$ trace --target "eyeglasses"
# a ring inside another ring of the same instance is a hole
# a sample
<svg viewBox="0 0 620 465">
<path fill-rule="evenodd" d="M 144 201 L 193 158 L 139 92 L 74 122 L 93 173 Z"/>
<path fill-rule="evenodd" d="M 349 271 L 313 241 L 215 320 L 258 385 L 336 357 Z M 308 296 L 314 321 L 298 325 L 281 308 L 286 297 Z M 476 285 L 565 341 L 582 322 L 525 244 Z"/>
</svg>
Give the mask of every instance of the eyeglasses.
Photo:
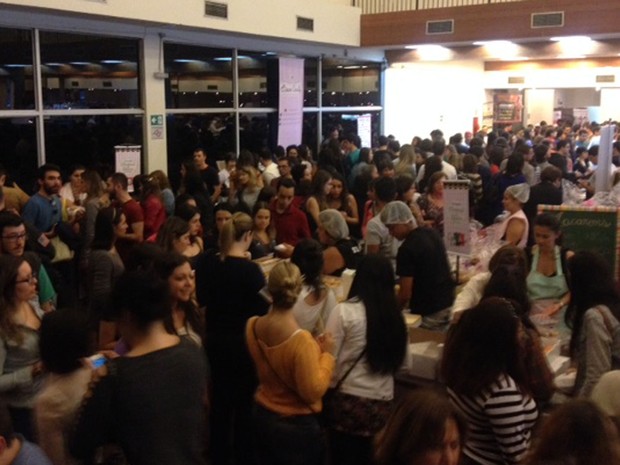
<svg viewBox="0 0 620 465">
<path fill-rule="evenodd" d="M 24 231 L 24 233 L 15 234 L 11 234 L 3 236 L 1 237 L 4 239 L 5 239 L 9 241 L 15 242 L 19 240 L 24 239 L 24 241 L 27 235 Z"/>
<path fill-rule="evenodd" d="M 31 275 L 27 277 L 27 278 L 15 281 L 16 284 L 25 283 L 32 284 L 36 283 L 37 279 L 34 275 Z"/>
</svg>

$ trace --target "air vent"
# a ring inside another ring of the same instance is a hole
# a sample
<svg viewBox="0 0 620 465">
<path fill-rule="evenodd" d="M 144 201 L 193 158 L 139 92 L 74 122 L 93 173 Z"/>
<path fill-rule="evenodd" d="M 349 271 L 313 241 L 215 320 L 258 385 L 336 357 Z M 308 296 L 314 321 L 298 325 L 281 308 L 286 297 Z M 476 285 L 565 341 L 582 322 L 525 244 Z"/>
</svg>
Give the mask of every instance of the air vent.
<svg viewBox="0 0 620 465">
<path fill-rule="evenodd" d="M 531 18 L 531 28 L 564 27 L 564 11 L 561 12 L 532 13 Z"/>
<path fill-rule="evenodd" d="M 207 90 L 216 91 L 218 90 L 218 85 L 207 85 Z"/>
<path fill-rule="evenodd" d="M 314 30 L 314 20 L 311 18 L 299 17 L 298 15 L 297 20 L 297 29 L 300 30 L 308 31 L 313 32 Z"/>
<path fill-rule="evenodd" d="M 427 21 L 426 26 L 426 35 L 447 34 L 454 34 L 454 19 L 449 20 Z"/>
<path fill-rule="evenodd" d="M 210 1 L 205 1 L 205 16 L 226 19 L 228 19 L 228 5 L 225 3 L 214 2 Z"/>
<path fill-rule="evenodd" d="M 615 75 L 597 75 L 596 78 L 596 83 L 615 83 L 616 79 L 615 80 Z"/>
<path fill-rule="evenodd" d="M 524 84 L 525 82 L 525 78 L 523 77 L 508 77 L 508 83 L 511 84 Z"/>
</svg>

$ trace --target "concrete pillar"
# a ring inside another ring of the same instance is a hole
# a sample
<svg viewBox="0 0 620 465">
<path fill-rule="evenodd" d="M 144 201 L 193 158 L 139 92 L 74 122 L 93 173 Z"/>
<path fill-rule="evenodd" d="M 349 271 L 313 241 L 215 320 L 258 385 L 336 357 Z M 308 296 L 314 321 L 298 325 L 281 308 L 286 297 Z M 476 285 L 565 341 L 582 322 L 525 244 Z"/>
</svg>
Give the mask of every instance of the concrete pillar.
<svg viewBox="0 0 620 465">
<path fill-rule="evenodd" d="M 163 51 L 160 37 L 156 32 L 147 32 L 142 43 L 142 58 L 143 67 L 141 89 L 143 107 L 145 111 L 143 130 L 143 167 L 146 174 L 159 169 L 167 172 L 166 112 L 165 95 L 165 81 L 159 73 L 163 73 Z"/>
</svg>

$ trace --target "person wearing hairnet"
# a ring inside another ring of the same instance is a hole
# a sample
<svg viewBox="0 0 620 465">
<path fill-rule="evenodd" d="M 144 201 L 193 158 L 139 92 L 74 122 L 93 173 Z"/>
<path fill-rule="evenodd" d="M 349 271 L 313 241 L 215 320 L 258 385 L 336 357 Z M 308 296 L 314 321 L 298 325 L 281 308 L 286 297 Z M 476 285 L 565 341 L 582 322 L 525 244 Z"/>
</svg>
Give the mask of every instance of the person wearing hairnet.
<svg viewBox="0 0 620 465">
<path fill-rule="evenodd" d="M 324 260 L 323 273 L 330 275 L 340 276 L 345 269 L 356 269 L 362 254 L 361 249 L 356 242 L 349 237 L 349 228 L 341 212 L 334 209 L 327 209 L 319 212 L 319 222 L 317 232 L 319 241 L 325 248 L 323 254 Z"/>
<path fill-rule="evenodd" d="M 400 286 L 398 299 L 401 309 L 408 309 L 412 313 L 422 315 L 422 327 L 435 330 L 445 330 L 449 321 L 451 308 L 454 300 L 455 283 L 451 274 L 445 246 L 442 238 L 437 231 L 431 228 L 419 228 L 409 208 L 403 201 L 393 201 L 386 205 L 381 214 L 381 220 L 387 227 L 393 237 L 398 240 L 404 241 L 398 249 L 396 260 L 396 273 L 400 278 Z"/>
<path fill-rule="evenodd" d="M 529 222 L 522 208 L 529 198 L 530 192 L 530 186 L 526 183 L 521 183 L 510 186 L 505 190 L 503 198 L 503 205 L 506 212 L 505 218 L 496 227 L 496 238 L 509 244 L 522 248 L 526 248 L 529 231 Z"/>
</svg>

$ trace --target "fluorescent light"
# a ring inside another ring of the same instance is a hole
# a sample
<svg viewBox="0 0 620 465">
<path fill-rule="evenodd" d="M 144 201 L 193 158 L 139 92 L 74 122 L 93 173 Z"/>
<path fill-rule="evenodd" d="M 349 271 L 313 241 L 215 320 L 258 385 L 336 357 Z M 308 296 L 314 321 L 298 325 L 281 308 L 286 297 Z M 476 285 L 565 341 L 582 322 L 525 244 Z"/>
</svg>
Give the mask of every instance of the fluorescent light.
<svg viewBox="0 0 620 465">
<path fill-rule="evenodd" d="M 179 63 L 194 63 L 198 61 L 199 60 L 189 59 L 175 59 L 174 62 Z M 216 59 L 217 61 L 217 58 Z"/>
<path fill-rule="evenodd" d="M 87 66 L 92 64 L 89 62 L 73 61 L 75 62 L 70 62 L 70 64 L 81 66 Z"/>
<path fill-rule="evenodd" d="M 120 64 L 124 62 L 125 61 L 119 60 L 101 60 L 101 63 L 106 64 Z"/>
<path fill-rule="evenodd" d="M 420 59 L 427 61 L 444 61 L 448 60 L 452 58 L 452 51 L 449 49 L 439 45 L 430 44 L 426 45 L 422 45 L 414 46 L 419 55 Z"/>
<path fill-rule="evenodd" d="M 5 64 L 4 67 L 9 68 L 24 68 L 32 65 L 20 64 Z"/>
<path fill-rule="evenodd" d="M 515 45 L 513 42 L 505 40 L 494 40 L 490 41 L 479 41 L 473 42 L 473 45 L 482 46 L 498 46 L 511 45 Z"/>
<path fill-rule="evenodd" d="M 53 62 L 54 63 L 44 63 L 44 65 L 49 66 L 61 66 L 65 65 L 61 63 L 57 63 Z"/>
<path fill-rule="evenodd" d="M 550 40 L 556 42 L 573 42 L 571 41 L 580 42 L 590 42 L 593 40 L 589 37 L 587 36 L 565 36 L 563 37 L 557 36 L 555 37 L 551 37 Z"/>
</svg>

